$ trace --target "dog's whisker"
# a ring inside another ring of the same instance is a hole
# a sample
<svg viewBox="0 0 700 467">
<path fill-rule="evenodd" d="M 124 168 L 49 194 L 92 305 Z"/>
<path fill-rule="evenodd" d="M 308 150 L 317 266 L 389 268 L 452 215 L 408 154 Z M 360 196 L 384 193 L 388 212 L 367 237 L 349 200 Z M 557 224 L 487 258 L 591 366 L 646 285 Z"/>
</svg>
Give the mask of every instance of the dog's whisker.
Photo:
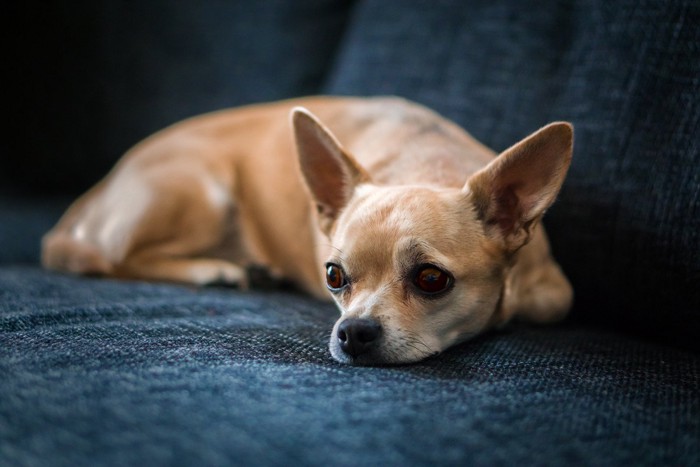
<svg viewBox="0 0 700 467">
<path fill-rule="evenodd" d="M 411 341 L 415 344 L 419 345 L 425 348 L 428 354 L 430 354 L 435 353 L 435 349 L 434 351 L 430 346 L 425 343 L 423 339 L 422 339 L 414 333 L 410 333 Z"/>
</svg>

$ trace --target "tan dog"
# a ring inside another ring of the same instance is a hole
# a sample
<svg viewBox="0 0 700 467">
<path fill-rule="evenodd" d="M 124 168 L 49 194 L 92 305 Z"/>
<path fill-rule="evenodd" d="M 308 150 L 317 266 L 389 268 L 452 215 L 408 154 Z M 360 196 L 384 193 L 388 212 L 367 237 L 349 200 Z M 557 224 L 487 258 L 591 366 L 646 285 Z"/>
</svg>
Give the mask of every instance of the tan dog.
<svg viewBox="0 0 700 467">
<path fill-rule="evenodd" d="M 201 284 L 222 282 L 246 286 L 246 265 L 263 265 L 317 297 L 326 297 L 329 289 L 342 313 L 332 332 L 329 349 L 337 361 L 361 364 L 405 363 L 420 360 L 518 316 L 540 323 L 561 319 L 571 306 L 572 288 L 551 256 L 540 218 L 557 197 L 572 156 L 572 125 L 553 122 L 497 156 L 455 125 L 425 108 L 398 98 L 334 98 L 318 97 L 227 110 L 190 119 L 163 130 L 130 150 L 106 178 L 73 204 L 42 244 L 44 266 L 77 273 Z M 296 145 L 288 125 L 290 110 Z"/>
</svg>

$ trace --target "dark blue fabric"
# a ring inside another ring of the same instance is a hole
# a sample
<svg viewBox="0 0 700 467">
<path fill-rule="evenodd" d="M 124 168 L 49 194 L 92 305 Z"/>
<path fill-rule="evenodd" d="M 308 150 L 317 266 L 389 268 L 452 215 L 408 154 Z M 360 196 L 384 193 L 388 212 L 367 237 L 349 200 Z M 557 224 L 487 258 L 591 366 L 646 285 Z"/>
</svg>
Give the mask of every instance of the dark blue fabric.
<svg viewBox="0 0 700 467">
<path fill-rule="evenodd" d="M 517 327 L 476 340 L 418 365 L 382 368 L 355 368 L 334 363 L 326 348 L 327 335 L 337 312 L 330 306 L 295 295 L 246 293 L 214 289 L 200 290 L 171 286 L 74 278 L 46 273 L 35 268 L 0 268 L 0 451 L 0 464 L 17 465 L 512 465 L 693 465 L 700 462 L 700 361 L 696 355 L 579 326 L 540 328 Z"/>
<path fill-rule="evenodd" d="M 57 221 L 73 200 L 67 197 L 45 198 L 47 197 L 27 198 L 18 197 L 14 198 L 0 195 L 0 266 L 7 264 L 38 264 L 40 257 L 40 244 L 41 238 Z"/>
<path fill-rule="evenodd" d="M 81 193 L 106 173 L 121 155 L 136 142 L 163 127 L 190 116 L 227 107 L 316 93 L 327 71 L 346 23 L 350 0 L 196 1 L 151 0 L 143 2 L 106 2 L 87 0 L 63 0 L 54 2 L 16 2 L 6 8 L 6 34 L 13 39 L 4 43 L 8 55 L 3 66 L 4 110 L 9 119 L 3 130 L 7 134 L 0 141 L 0 193 Z"/>
<path fill-rule="evenodd" d="M 481 141 L 500 151 L 551 120 L 570 120 L 576 127 L 573 163 L 559 200 L 545 218 L 556 255 L 573 283 L 576 294 L 576 318 L 660 338 L 679 345 L 700 350 L 700 226 L 700 3 L 683 1 L 525 1 L 518 2 L 409 0 L 396 9 L 381 0 L 367 0 L 358 7 L 326 90 L 332 94 L 397 94 L 418 100 L 456 120 Z"/>
</svg>

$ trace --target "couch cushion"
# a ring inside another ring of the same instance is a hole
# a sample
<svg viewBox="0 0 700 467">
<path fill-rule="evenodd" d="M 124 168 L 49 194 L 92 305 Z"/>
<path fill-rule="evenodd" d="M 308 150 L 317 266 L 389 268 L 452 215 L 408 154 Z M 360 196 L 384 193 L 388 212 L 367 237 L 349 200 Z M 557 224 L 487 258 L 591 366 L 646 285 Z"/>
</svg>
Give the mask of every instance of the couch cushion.
<svg viewBox="0 0 700 467">
<path fill-rule="evenodd" d="M 195 289 L 166 285 L 73 278 L 24 267 L 0 268 L 0 463 L 11 465 L 127 465 L 543 465 L 692 465 L 700 463 L 700 360 L 697 355 L 592 329 L 567 325 L 543 329 L 519 326 L 476 340 L 414 366 L 359 368 L 337 364 L 331 359 L 325 343 L 336 313 L 332 306 L 295 295 L 244 293 L 223 289 Z"/>
<path fill-rule="evenodd" d="M 365 0 L 358 7 L 326 91 L 344 94 L 399 94 L 424 103 L 449 116 L 496 150 L 502 150 L 550 120 L 571 120 L 576 128 L 575 159 L 559 201 L 545 218 L 556 254 L 576 289 L 576 317 L 654 336 L 693 348 L 700 349 L 700 99 L 700 7 L 697 2 L 680 0 L 668 2 L 628 1 L 511 2 L 407 1 L 399 9 L 381 0 Z"/>
<path fill-rule="evenodd" d="M 42 236 L 55 224 L 73 199 L 64 197 L 51 198 L 47 197 L 17 198 L 12 198 L 0 195 L 0 266 L 6 264 L 38 264 L 40 259 L 40 245 Z"/>
</svg>

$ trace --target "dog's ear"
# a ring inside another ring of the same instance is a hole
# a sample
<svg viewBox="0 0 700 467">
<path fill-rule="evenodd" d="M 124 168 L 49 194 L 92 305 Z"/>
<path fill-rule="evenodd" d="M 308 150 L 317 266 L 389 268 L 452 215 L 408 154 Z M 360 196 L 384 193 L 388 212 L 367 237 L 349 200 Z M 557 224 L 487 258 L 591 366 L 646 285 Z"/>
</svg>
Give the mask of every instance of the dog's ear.
<svg viewBox="0 0 700 467">
<path fill-rule="evenodd" d="M 555 122 L 544 127 L 503 152 L 487 166 L 469 178 L 465 188 L 480 218 L 484 223 L 488 235 L 502 239 L 507 251 L 513 252 L 528 242 L 533 228 L 555 199 L 561 187 L 570 164 L 573 150 L 573 126 L 565 122 Z"/>
<path fill-rule="evenodd" d="M 319 215 L 319 226 L 324 233 L 329 234 L 333 224 L 342 210 L 347 204 L 353 195 L 355 187 L 360 183 L 369 182 L 370 178 L 364 169 L 341 146 L 329 130 L 312 114 L 307 110 L 301 107 L 297 107 L 292 110 L 291 115 L 301 172 L 316 205 Z"/>
</svg>

